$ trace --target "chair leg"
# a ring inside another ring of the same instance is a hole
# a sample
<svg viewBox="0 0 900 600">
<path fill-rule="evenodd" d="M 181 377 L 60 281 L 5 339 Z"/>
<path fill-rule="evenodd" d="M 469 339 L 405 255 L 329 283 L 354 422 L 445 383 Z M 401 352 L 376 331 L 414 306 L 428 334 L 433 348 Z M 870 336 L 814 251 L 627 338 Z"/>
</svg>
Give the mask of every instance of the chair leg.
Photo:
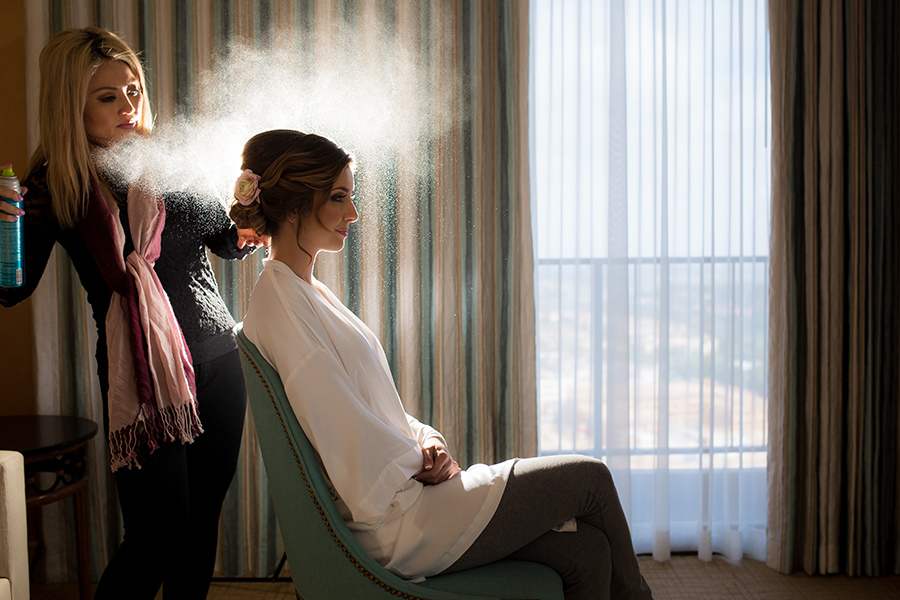
<svg viewBox="0 0 900 600">
<path fill-rule="evenodd" d="M 273 574 L 272 579 L 276 580 L 280 574 L 286 562 L 287 558 L 286 552 L 284 552 Z"/>
</svg>

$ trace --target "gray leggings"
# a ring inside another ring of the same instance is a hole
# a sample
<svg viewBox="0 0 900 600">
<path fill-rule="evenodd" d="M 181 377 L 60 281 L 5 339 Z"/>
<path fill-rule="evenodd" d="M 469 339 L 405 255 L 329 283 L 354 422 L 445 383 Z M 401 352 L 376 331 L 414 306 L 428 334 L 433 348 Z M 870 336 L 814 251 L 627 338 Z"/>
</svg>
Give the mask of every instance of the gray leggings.
<svg viewBox="0 0 900 600">
<path fill-rule="evenodd" d="M 641 573 L 633 548 L 629 528 L 611 474 L 603 462 L 586 456 L 572 455 L 521 459 L 515 464 L 498 507 L 491 521 L 473 544 L 445 573 L 460 571 L 506 558 L 531 561 L 546 564 L 558 572 L 563 580 L 566 600 L 608 599 L 639 600 L 651 599 L 651 592 Z M 574 517 L 577 521 L 577 532 L 555 532 L 553 528 Z"/>
</svg>

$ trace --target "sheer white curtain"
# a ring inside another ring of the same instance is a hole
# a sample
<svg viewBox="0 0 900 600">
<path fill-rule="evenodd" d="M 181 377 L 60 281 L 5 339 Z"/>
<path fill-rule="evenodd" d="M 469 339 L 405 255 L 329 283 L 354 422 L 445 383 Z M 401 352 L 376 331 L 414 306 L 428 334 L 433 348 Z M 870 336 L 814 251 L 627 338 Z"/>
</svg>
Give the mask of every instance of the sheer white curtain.
<svg viewBox="0 0 900 600">
<path fill-rule="evenodd" d="M 766 372 L 770 179 L 768 41 L 766 0 L 531 0 L 531 148 L 538 318 L 540 454 L 582 452 L 609 462 L 633 531 L 636 550 L 665 561 L 672 551 L 697 551 L 702 560 L 720 552 L 732 559 L 765 557 L 766 489 Z"/>
</svg>

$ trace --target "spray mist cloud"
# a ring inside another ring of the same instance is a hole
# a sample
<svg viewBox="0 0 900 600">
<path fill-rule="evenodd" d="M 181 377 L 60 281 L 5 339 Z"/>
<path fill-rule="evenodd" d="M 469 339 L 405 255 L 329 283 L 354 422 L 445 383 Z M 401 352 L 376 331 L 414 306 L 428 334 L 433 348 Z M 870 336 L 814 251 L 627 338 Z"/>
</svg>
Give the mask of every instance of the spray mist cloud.
<svg viewBox="0 0 900 600">
<path fill-rule="evenodd" d="M 161 191 L 178 190 L 214 196 L 227 205 L 231 200 L 232 187 L 240 169 L 240 156 L 244 143 L 255 134 L 270 129 L 294 129 L 326 136 L 358 157 L 368 157 L 375 163 L 386 153 L 403 154 L 428 136 L 437 135 L 436 127 L 452 127 L 452 98 L 437 99 L 433 92 L 436 74 L 420 60 L 418 47 L 395 39 L 388 51 L 364 52 L 357 46 L 346 44 L 330 52 L 317 51 L 313 57 L 296 44 L 264 50 L 237 46 L 218 59 L 214 70 L 201 74 L 192 99 L 193 111 L 156 124 L 152 136 L 138 138 L 97 154 L 98 164 L 133 181 L 140 177 L 149 177 Z"/>
</svg>

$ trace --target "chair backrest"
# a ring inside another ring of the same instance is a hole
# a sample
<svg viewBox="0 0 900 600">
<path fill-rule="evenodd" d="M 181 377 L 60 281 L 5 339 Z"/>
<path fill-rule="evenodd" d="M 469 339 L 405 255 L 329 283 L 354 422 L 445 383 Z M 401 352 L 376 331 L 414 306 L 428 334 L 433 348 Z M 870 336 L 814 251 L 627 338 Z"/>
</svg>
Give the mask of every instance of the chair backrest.
<svg viewBox="0 0 900 600">
<path fill-rule="evenodd" d="M 343 521 L 332 499 L 318 463 L 315 452 L 291 409 L 279 376 L 245 335 L 239 323 L 235 330 L 237 342 L 242 352 L 242 365 L 248 390 L 249 400 L 277 516 L 295 587 L 304 600 L 347 598 L 358 600 L 393 597 L 439 600 L 497 600 L 494 596 L 461 594 L 425 588 L 398 577 L 382 567 L 363 550 Z"/>
</svg>

